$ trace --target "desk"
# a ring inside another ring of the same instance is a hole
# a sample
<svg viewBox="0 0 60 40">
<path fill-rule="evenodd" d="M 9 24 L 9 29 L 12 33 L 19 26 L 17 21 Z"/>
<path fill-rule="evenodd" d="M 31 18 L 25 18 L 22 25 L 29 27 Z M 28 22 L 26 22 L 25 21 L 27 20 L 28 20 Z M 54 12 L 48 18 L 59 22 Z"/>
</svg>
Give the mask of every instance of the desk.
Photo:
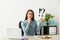
<svg viewBox="0 0 60 40">
<path fill-rule="evenodd" d="M 58 35 L 52 35 L 54 36 L 51 35 L 49 36 L 53 38 L 49 39 L 42 39 L 40 38 L 44 36 L 31 36 L 25 38 L 28 38 L 28 40 L 60 40 L 60 36 Z M 9 38 L 9 40 L 20 40 L 22 38 Z"/>
</svg>

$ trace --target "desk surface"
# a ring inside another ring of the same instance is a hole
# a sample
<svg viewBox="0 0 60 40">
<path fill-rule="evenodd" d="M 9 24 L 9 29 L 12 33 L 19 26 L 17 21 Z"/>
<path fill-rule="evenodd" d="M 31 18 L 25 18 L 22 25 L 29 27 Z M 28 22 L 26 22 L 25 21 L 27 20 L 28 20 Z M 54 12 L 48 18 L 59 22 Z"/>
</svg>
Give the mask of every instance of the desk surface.
<svg viewBox="0 0 60 40">
<path fill-rule="evenodd" d="M 53 38 L 47 39 L 42 39 L 40 38 L 45 36 L 32 36 L 26 37 L 24 38 L 28 38 L 28 40 L 60 40 L 60 36 L 58 35 L 54 35 L 52 36 L 53 35 L 48 36 Z M 22 38 L 9 38 L 9 40 L 20 40 Z"/>
</svg>

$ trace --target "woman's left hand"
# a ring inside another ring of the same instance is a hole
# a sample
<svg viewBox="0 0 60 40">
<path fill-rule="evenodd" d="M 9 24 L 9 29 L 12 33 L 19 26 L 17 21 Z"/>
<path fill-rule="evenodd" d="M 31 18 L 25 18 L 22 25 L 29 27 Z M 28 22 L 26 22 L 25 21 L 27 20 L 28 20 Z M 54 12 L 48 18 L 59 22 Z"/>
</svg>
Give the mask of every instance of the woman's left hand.
<svg viewBox="0 0 60 40">
<path fill-rule="evenodd" d="M 43 22 L 43 18 L 40 18 L 39 21 L 40 23 Z"/>
</svg>

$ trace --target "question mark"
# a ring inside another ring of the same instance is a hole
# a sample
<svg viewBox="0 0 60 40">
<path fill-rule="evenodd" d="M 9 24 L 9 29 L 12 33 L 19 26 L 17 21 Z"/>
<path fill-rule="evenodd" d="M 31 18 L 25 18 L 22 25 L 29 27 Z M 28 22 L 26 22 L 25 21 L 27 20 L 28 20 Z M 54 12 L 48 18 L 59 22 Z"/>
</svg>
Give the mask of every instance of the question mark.
<svg viewBox="0 0 60 40">
<path fill-rule="evenodd" d="M 43 8 L 39 8 L 39 17 L 43 17 L 43 15 L 45 11 L 45 9 Z"/>
<path fill-rule="evenodd" d="M 43 9 L 43 13 L 46 11 L 44 10 L 46 9 L 42 8 Z"/>
</svg>

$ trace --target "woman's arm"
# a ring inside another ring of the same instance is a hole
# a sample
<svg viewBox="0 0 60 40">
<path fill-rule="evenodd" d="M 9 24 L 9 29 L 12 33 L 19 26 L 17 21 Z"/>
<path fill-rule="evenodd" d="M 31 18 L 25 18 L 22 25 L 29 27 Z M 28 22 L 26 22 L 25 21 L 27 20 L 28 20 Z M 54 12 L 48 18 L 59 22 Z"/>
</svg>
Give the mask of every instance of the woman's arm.
<svg viewBox="0 0 60 40">
<path fill-rule="evenodd" d="M 40 32 L 41 24 L 38 20 L 37 22 L 37 33 L 39 36 Z"/>
<path fill-rule="evenodd" d="M 37 35 L 37 23 L 36 21 L 35 30 L 35 35 Z"/>
<path fill-rule="evenodd" d="M 22 22 L 21 25 L 24 32 L 28 32 L 30 27 L 30 23 L 29 22 L 26 26 L 24 22 Z"/>
</svg>

